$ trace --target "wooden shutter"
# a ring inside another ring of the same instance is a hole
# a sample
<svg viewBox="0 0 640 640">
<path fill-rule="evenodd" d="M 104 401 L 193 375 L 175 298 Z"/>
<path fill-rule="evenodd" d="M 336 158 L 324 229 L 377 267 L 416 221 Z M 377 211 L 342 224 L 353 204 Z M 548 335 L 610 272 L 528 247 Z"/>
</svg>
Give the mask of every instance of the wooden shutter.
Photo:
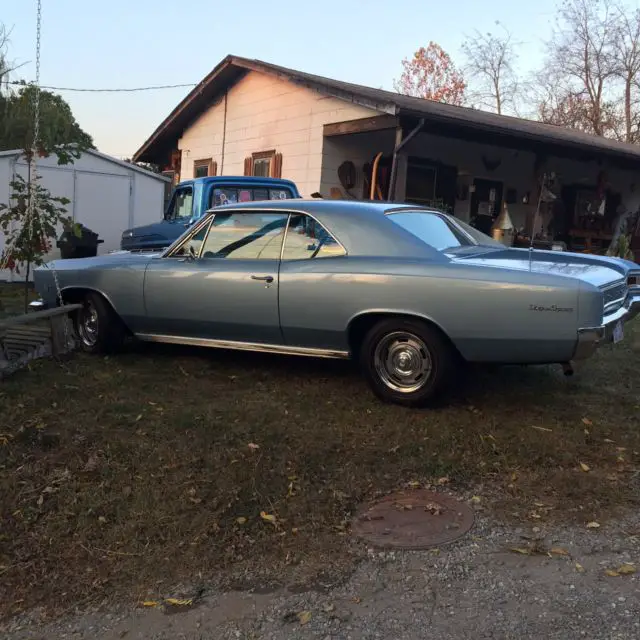
<svg viewBox="0 0 640 640">
<path fill-rule="evenodd" d="M 271 165 L 271 169 L 272 177 L 277 178 L 282 178 L 282 153 L 276 153 L 273 157 Z"/>
<path fill-rule="evenodd" d="M 212 176 L 216 176 L 218 167 L 217 166 L 217 161 L 212 161 L 210 167 L 210 171 L 209 175 Z"/>
<path fill-rule="evenodd" d="M 251 176 L 253 173 L 253 158 L 251 157 L 246 157 L 244 161 L 244 175 L 247 176 Z"/>
</svg>

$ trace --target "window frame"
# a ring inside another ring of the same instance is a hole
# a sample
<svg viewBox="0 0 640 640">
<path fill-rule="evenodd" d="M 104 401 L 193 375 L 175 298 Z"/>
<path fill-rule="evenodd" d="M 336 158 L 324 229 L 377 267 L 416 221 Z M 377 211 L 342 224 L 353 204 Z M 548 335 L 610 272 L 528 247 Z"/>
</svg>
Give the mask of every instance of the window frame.
<svg viewBox="0 0 640 640">
<path fill-rule="evenodd" d="M 203 177 L 208 177 L 213 175 L 213 158 L 210 157 L 208 158 L 194 160 L 193 165 L 193 178 L 195 179 Z M 197 170 L 204 167 L 208 170 L 206 176 L 197 176 Z"/>
<path fill-rule="evenodd" d="M 306 216 L 315 222 L 339 245 L 343 252 L 340 256 L 315 256 L 313 260 L 320 258 L 324 259 L 331 257 L 344 257 L 348 256 L 348 251 L 342 242 L 336 237 L 335 233 L 329 230 L 325 224 L 324 224 L 311 214 L 303 211 L 298 211 L 296 212 L 290 212 L 282 245 L 280 258 L 280 262 L 293 262 L 310 260 L 310 258 L 285 258 L 284 255 L 287 239 L 291 224 L 291 221 L 294 216 Z"/>
<path fill-rule="evenodd" d="M 346 257 L 350 253 L 334 232 L 314 216 L 308 212 L 294 209 L 254 207 L 240 207 L 232 210 L 241 213 L 277 213 L 286 214 L 287 218 L 278 260 L 281 264 L 284 260 L 284 249 L 291 222 L 292 216 L 307 216 L 317 223 L 331 236 L 344 252 L 341 256 L 327 256 L 323 258 L 334 257 Z M 204 227 L 208 226 L 200 252 L 196 257 L 199 261 L 211 227 L 216 215 L 228 215 L 230 207 L 217 207 L 211 210 L 189 229 L 188 234 L 171 245 L 160 254 L 160 258 L 172 258 L 185 259 L 184 256 L 176 256 L 175 253 L 181 249 Z M 309 258 L 289 258 L 286 262 L 309 260 Z M 312 259 L 317 260 L 317 256 Z"/>
<path fill-rule="evenodd" d="M 272 177 L 273 171 L 273 164 L 275 157 L 276 153 L 275 149 L 265 151 L 252 153 L 251 158 L 252 162 L 251 169 L 252 172 L 251 175 L 257 177 L 265 177 L 267 178 Z M 269 160 L 269 170 L 267 176 L 256 176 L 255 171 L 255 164 L 257 160 Z"/>
</svg>

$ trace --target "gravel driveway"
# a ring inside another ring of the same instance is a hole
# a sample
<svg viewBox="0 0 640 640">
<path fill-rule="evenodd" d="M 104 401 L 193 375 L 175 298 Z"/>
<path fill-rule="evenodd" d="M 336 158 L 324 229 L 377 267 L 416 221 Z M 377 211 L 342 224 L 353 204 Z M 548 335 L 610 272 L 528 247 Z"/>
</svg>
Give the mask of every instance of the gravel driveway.
<svg viewBox="0 0 640 640">
<path fill-rule="evenodd" d="M 346 582 L 318 591 L 299 593 L 209 593 L 190 608 L 177 607 L 177 613 L 161 608 L 120 609 L 105 613 L 85 614 L 42 628 L 27 620 L 16 621 L 1 634 L 8 640 L 63 638 L 120 639 L 282 639 L 313 638 L 342 640 L 435 638 L 439 640 L 473 638 L 525 639 L 559 638 L 636 639 L 640 637 L 640 609 L 639 574 L 633 573 L 633 566 L 640 558 L 640 514 L 592 528 L 583 525 L 560 529 L 548 529 L 541 525 L 520 529 L 498 526 L 482 516 L 470 533 L 458 542 L 441 549 L 422 552 L 380 552 L 372 550 Z M 529 549 L 537 537 L 538 552 L 542 547 L 552 553 L 523 554 L 512 549 Z M 626 565 L 621 575 L 606 574 Z"/>
</svg>

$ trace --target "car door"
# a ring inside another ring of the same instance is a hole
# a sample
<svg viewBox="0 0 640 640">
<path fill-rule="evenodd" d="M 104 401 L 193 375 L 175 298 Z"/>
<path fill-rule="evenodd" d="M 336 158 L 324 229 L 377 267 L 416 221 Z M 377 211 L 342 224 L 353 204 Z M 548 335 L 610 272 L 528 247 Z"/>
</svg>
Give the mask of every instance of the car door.
<svg viewBox="0 0 640 640">
<path fill-rule="evenodd" d="M 235 210 L 224 209 L 214 215 L 205 223 L 198 225 L 186 239 L 168 255 L 151 261 L 146 271 L 144 289 L 146 316 L 145 333 L 204 340 L 224 340 L 268 344 L 282 344 L 278 307 L 279 264 L 283 238 L 289 213 L 260 210 Z"/>
</svg>

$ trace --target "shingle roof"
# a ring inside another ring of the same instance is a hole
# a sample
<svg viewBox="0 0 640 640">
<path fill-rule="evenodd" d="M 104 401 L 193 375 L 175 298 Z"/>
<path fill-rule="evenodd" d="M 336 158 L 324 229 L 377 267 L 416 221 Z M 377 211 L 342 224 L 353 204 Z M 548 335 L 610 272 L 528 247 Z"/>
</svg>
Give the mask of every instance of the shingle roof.
<svg viewBox="0 0 640 640">
<path fill-rule="evenodd" d="M 609 156 L 640 163 L 640 146 L 591 135 L 575 130 L 525 119 L 431 101 L 315 75 L 260 61 L 229 55 L 220 62 L 176 107 L 135 154 L 134 161 L 149 161 L 159 152 L 175 148 L 177 139 L 185 128 L 206 109 L 222 97 L 227 90 L 249 71 L 256 71 L 274 76 L 350 102 L 356 103 L 387 114 L 422 118 L 434 125 L 455 126 L 511 139 L 546 143 L 559 147 Z"/>
</svg>

